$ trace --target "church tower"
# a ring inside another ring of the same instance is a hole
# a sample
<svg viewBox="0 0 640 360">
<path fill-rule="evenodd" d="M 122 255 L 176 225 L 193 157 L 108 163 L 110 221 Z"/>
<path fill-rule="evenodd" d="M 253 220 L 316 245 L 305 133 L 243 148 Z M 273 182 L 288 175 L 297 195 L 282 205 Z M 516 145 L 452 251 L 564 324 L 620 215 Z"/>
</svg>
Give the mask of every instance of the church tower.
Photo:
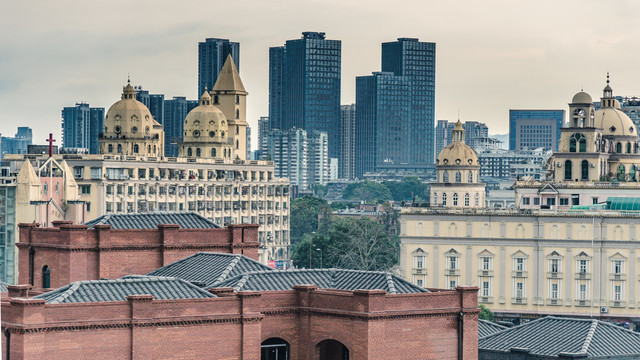
<svg viewBox="0 0 640 360">
<path fill-rule="evenodd" d="M 246 97 L 248 94 L 245 89 L 231 55 L 229 55 L 211 92 L 212 101 L 214 106 L 221 110 L 227 119 L 227 127 L 228 139 L 231 143 L 235 157 L 234 159 L 247 160 L 246 147 L 246 133 L 247 129 L 246 114 Z"/>
</svg>

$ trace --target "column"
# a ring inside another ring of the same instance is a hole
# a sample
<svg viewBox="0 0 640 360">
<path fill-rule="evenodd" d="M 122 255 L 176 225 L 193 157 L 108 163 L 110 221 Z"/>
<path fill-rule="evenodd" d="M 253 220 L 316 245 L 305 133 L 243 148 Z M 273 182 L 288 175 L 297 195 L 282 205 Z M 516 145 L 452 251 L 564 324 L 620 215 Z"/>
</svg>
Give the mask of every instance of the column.
<svg viewBox="0 0 640 360">
<path fill-rule="evenodd" d="M 506 301 L 505 294 L 506 264 L 506 250 L 504 246 L 500 247 L 500 278 L 499 280 L 500 284 L 499 303 L 504 304 Z"/>
</svg>

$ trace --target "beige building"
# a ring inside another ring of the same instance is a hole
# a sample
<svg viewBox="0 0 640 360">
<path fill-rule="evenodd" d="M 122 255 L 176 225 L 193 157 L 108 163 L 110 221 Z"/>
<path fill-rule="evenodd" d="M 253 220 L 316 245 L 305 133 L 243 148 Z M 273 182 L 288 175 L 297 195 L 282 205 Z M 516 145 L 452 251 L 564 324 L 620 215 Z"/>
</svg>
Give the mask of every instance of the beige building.
<svg viewBox="0 0 640 360">
<path fill-rule="evenodd" d="M 479 302 L 498 314 L 503 319 L 519 320 L 551 314 L 579 316 L 596 316 L 618 320 L 640 322 L 640 254 L 636 243 L 640 238 L 640 213 L 636 212 L 531 210 L 527 212 L 482 209 L 444 212 L 425 208 L 404 208 L 401 214 L 401 251 L 400 262 L 404 277 L 415 284 L 430 288 L 446 287 L 453 288 L 458 285 L 472 285 L 480 287 Z"/>
<path fill-rule="evenodd" d="M 442 149 L 436 161 L 436 172 L 437 178 L 436 182 L 431 183 L 431 202 L 432 206 L 452 208 L 476 208 L 485 206 L 485 184 L 479 181 L 479 173 L 480 167 L 478 157 L 475 151 L 469 146 L 465 144 L 464 129 L 462 123 L 458 120 L 452 131 L 452 143 Z"/>
</svg>

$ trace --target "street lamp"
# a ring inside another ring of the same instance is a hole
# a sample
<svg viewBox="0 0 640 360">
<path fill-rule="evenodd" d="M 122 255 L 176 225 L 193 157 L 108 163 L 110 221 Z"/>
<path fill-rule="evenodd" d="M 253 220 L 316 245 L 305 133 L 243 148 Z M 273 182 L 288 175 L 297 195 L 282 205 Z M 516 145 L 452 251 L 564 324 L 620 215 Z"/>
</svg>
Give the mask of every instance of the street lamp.
<svg viewBox="0 0 640 360">
<path fill-rule="evenodd" d="M 320 267 L 322 270 L 322 264 L 323 258 L 322 249 L 318 248 L 315 250 L 320 251 Z"/>
</svg>

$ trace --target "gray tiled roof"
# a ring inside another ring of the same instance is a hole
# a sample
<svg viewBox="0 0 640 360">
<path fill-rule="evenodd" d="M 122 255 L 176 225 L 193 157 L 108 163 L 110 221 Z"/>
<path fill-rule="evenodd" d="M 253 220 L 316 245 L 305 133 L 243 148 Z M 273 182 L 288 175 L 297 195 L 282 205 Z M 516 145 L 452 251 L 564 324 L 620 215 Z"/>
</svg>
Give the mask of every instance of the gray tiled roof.
<svg viewBox="0 0 640 360">
<path fill-rule="evenodd" d="M 640 356 L 640 334 L 622 328 L 615 325 L 597 320 L 550 317 L 540 319 L 483 337 L 479 339 L 479 351 L 486 350 L 504 352 L 508 352 L 513 348 L 528 349 L 531 355 L 554 357 L 561 353 L 586 355 L 590 358 L 605 357 Z"/>
<path fill-rule="evenodd" d="M 232 254 L 205 252 L 200 252 L 155 270 L 149 273 L 150 276 L 168 276 L 182 279 L 193 283 L 203 287 L 208 287 L 225 280 L 238 275 L 253 271 L 272 271 L 273 269 L 267 266 L 245 256 L 237 254 Z"/>
<path fill-rule="evenodd" d="M 324 289 L 361 290 L 372 290 L 381 289 L 393 294 L 402 293 L 419 293 L 428 291 L 409 282 L 393 274 L 382 272 L 336 269 L 306 269 L 302 270 L 278 270 L 254 272 L 243 274 L 217 284 L 215 287 L 233 287 L 236 291 L 245 290 L 255 291 L 286 290 L 291 289 L 295 285 L 312 284 Z"/>
<path fill-rule="evenodd" d="M 151 295 L 156 299 L 177 299 L 210 298 L 216 296 L 194 285 L 180 279 L 161 277 L 131 277 L 131 278 L 112 280 L 95 280 L 75 282 L 52 291 L 33 297 L 39 299 L 45 299 L 46 303 L 53 304 L 67 303 L 94 302 L 125 301 L 128 295 Z"/>
<path fill-rule="evenodd" d="M 85 223 L 91 229 L 96 225 L 101 225 L 106 224 L 111 225 L 112 229 L 157 229 L 158 225 L 178 225 L 184 229 L 200 229 L 219 228 L 221 227 L 212 221 L 194 212 L 152 212 L 148 213 L 116 214 L 110 214 L 104 215 Z"/>
<path fill-rule="evenodd" d="M 503 330 L 507 329 L 507 327 L 497 324 L 493 322 L 481 319 L 479 319 L 478 322 L 478 334 L 479 338 L 481 338 L 492 334 Z"/>
</svg>

